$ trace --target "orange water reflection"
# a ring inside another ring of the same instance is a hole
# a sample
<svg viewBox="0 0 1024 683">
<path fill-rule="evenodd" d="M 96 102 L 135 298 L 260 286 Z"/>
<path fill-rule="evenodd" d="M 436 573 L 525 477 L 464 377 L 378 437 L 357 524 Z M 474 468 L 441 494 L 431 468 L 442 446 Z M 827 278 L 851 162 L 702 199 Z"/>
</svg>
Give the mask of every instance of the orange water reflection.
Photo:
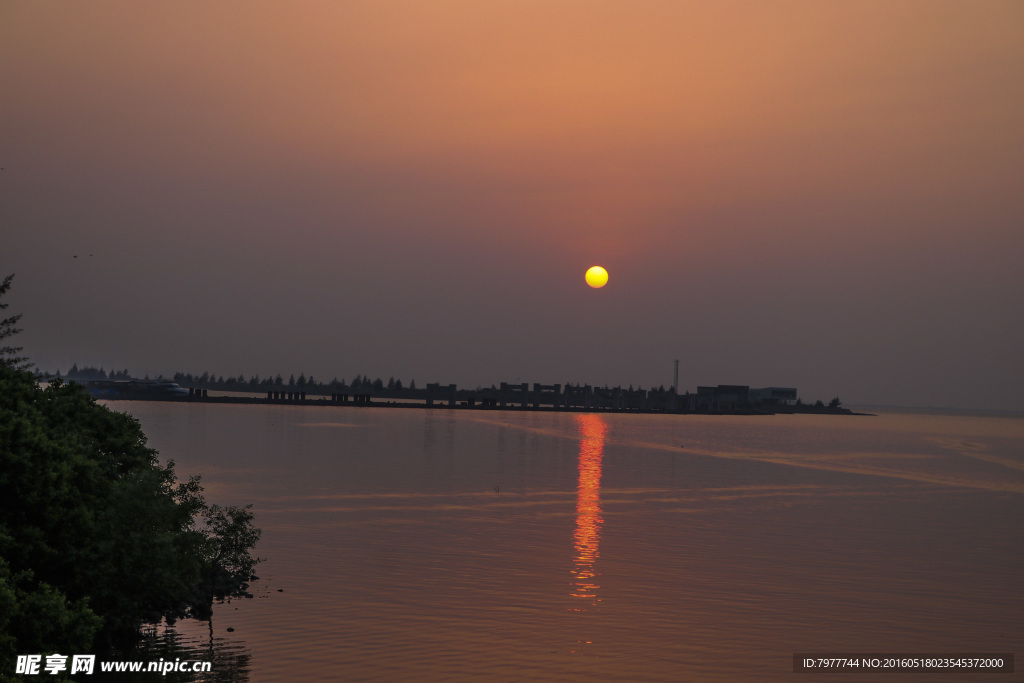
<svg viewBox="0 0 1024 683">
<path fill-rule="evenodd" d="M 599 575 L 595 569 L 595 563 L 599 555 L 599 544 L 602 521 L 600 501 L 600 487 L 604 442 L 608 427 L 603 417 L 593 414 L 576 415 L 577 426 L 581 434 L 578 468 L 579 476 L 578 481 L 576 515 L 576 529 L 574 535 L 575 553 L 571 596 L 587 601 L 590 607 L 595 607 L 600 600 L 597 596 L 597 591 L 600 587 L 596 582 Z M 586 611 L 587 607 L 575 607 L 575 611 Z"/>
</svg>

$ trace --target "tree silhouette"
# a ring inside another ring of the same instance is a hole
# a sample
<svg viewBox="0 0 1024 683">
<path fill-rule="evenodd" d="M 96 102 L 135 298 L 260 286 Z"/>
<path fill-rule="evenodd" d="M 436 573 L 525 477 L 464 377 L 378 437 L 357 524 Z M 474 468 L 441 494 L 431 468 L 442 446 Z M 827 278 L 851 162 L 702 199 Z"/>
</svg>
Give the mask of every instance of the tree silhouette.
<svg viewBox="0 0 1024 683">
<path fill-rule="evenodd" d="M 8 345 L 2 341 L 17 334 L 22 330 L 14 327 L 21 318 L 23 314 L 18 314 L 0 320 L 0 358 L 0 365 L 20 370 L 27 370 L 33 366 L 26 357 L 18 355 L 24 347 Z M 14 274 L 9 274 L 0 285 L 0 299 L 10 288 Z M 0 302 L 0 310 L 6 309 L 10 304 Z"/>
<path fill-rule="evenodd" d="M 197 476 L 180 483 L 171 461 L 162 466 L 134 417 L 99 406 L 80 385 L 53 381 L 43 390 L 31 374 L 0 366 L 0 659 L 5 673 L 14 654 L 26 652 L 90 652 L 100 637 L 111 643 L 136 634 L 141 624 L 210 614 L 210 594 L 242 594 L 256 560 L 251 551 L 260 535 L 247 508 L 223 508 L 206 504 Z M 0 672 L 0 681 L 15 680 Z"/>
</svg>

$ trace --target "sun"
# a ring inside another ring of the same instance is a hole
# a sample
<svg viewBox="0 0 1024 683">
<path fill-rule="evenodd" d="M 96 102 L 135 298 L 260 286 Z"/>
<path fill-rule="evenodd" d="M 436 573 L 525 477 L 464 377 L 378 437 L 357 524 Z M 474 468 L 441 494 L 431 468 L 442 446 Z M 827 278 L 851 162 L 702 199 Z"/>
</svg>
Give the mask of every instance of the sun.
<svg viewBox="0 0 1024 683">
<path fill-rule="evenodd" d="M 588 285 L 593 288 L 600 288 L 606 285 L 608 281 L 608 274 L 605 268 L 598 266 L 593 266 L 586 271 L 585 278 Z"/>
</svg>

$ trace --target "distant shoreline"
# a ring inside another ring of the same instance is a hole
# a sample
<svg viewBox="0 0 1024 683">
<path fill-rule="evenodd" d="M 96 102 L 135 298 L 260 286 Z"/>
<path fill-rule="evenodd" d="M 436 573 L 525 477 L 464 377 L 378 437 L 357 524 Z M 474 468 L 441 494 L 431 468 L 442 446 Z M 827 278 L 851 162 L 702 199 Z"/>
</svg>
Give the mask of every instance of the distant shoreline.
<svg viewBox="0 0 1024 683">
<path fill-rule="evenodd" d="M 589 407 L 576 406 L 566 407 L 547 405 L 471 405 L 467 400 L 451 404 L 444 402 L 428 403 L 424 400 L 391 400 L 367 396 L 362 400 L 337 401 L 325 396 L 310 398 L 271 398 L 251 396 L 204 396 L 200 394 L 185 397 L 141 395 L 99 396 L 96 400 L 115 401 L 148 401 L 234 405 L 278 405 L 327 407 L 421 409 L 489 411 L 588 413 L 654 414 L 685 415 L 737 415 L 754 416 L 798 414 L 876 416 L 871 413 L 855 412 L 846 408 L 838 408 L 807 406 L 779 406 L 767 408 L 709 411 L 674 410 L 662 408 L 620 408 L 595 406 Z"/>
</svg>

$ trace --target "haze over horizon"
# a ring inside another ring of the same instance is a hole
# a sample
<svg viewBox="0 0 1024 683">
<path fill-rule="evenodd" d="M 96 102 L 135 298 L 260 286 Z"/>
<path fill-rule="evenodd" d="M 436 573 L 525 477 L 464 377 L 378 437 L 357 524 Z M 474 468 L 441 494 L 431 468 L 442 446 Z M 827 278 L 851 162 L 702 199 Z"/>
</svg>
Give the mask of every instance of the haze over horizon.
<svg viewBox="0 0 1024 683">
<path fill-rule="evenodd" d="M 73 363 L 157 374 L 210 371 L 225 375 L 311 374 L 319 380 L 360 375 L 472 386 L 515 381 L 668 386 L 678 357 L 681 391 L 715 383 L 797 387 L 805 401 L 840 396 L 844 403 L 1024 410 L 1024 314 L 1024 4 L 1014 1 L 757 2 L 447 1 L 138 3 L 107 0 L 77 4 L 0 0 L 0 226 L 0 277 L 16 272 L 8 312 L 24 314 L 16 341 L 41 369 L 66 371 Z M 609 285 L 593 291 L 582 276 L 595 263 L 608 269 Z"/>
</svg>

